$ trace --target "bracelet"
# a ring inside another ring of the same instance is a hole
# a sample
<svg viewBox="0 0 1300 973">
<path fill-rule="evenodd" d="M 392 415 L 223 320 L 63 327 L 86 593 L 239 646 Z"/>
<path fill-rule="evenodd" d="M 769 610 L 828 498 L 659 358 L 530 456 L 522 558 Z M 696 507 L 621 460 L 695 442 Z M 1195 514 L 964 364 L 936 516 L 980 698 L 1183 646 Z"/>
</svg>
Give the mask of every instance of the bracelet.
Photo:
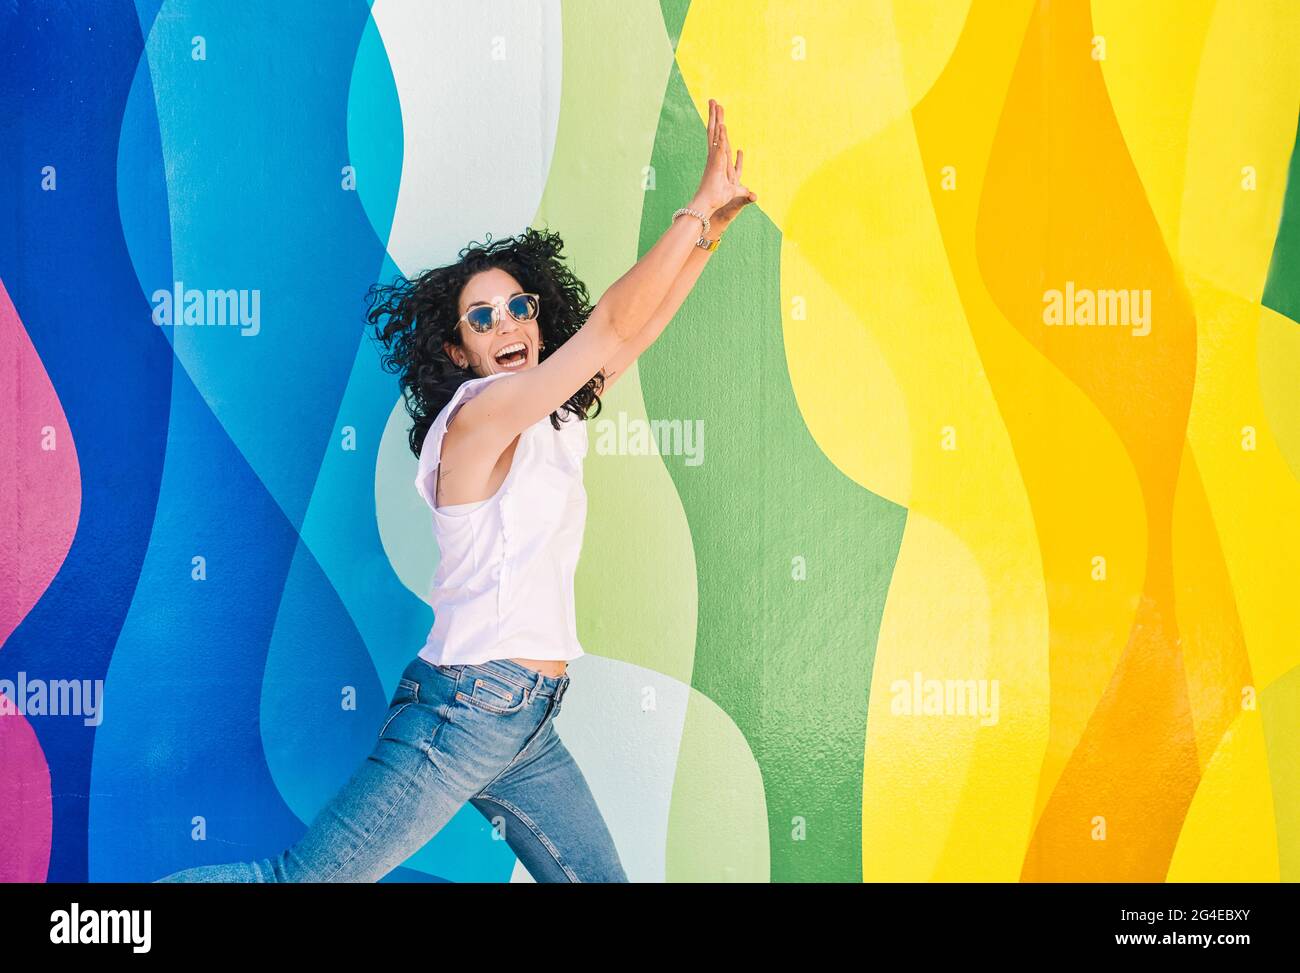
<svg viewBox="0 0 1300 973">
<path fill-rule="evenodd" d="M 695 245 L 707 251 L 711 252 L 717 249 L 723 234 L 720 234 L 718 238 L 711 240 L 702 235 Z"/>
<path fill-rule="evenodd" d="M 710 224 L 709 218 L 703 214 L 695 210 L 683 206 L 674 212 L 672 218 L 674 221 L 679 215 L 687 214 L 695 216 L 703 222 L 703 233 L 707 235 Z"/>
</svg>

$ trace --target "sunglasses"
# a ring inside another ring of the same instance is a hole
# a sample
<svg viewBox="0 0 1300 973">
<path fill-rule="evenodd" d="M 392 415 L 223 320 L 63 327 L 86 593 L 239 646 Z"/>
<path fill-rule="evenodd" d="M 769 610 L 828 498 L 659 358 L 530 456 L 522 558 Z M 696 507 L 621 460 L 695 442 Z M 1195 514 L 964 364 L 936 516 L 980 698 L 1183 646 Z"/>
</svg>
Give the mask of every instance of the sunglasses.
<svg viewBox="0 0 1300 973">
<path fill-rule="evenodd" d="M 540 296 L 534 293 L 517 293 L 507 300 L 497 299 L 490 303 L 486 302 L 477 304 L 468 309 L 458 322 L 464 322 L 477 333 L 484 334 L 491 332 L 499 323 L 502 318 L 502 306 L 517 321 L 526 321 L 536 319 L 540 309 Z"/>
</svg>

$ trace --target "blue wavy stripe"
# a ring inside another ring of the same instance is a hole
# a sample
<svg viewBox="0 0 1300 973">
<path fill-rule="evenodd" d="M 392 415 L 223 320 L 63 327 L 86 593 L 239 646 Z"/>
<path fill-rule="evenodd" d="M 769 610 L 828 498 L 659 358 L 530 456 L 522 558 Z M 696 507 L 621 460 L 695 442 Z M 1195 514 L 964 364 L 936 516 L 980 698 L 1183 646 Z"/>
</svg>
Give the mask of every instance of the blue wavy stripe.
<svg viewBox="0 0 1300 973">
<path fill-rule="evenodd" d="M 65 563 L 46 593 L 0 651 L 0 677 L 13 678 L 19 670 L 41 679 L 103 679 L 131 598 L 149 537 L 158 490 L 168 416 L 172 358 L 167 341 L 149 322 L 149 307 L 139 291 L 122 237 L 117 208 L 117 131 L 143 42 L 131 4 L 59 4 L 39 16 L 24 4 L 22 16 L 9 4 L 0 11 L 0 31 L 10 55 L 0 60 L 0 166 L 13 212 L 0 239 L 0 272 L 61 401 L 75 439 L 82 481 L 82 505 L 77 533 Z M 86 881 L 92 750 L 96 730 L 73 717 L 33 717 L 31 721 L 50 766 L 53 801 L 53 841 L 48 880 L 63 882 Z M 45 165 L 57 169 L 57 191 L 43 192 L 39 183 Z M 113 718 L 111 694 L 105 703 L 106 721 Z M 123 778 L 112 785 L 118 791 L 133 784 Z"/>
</svg>

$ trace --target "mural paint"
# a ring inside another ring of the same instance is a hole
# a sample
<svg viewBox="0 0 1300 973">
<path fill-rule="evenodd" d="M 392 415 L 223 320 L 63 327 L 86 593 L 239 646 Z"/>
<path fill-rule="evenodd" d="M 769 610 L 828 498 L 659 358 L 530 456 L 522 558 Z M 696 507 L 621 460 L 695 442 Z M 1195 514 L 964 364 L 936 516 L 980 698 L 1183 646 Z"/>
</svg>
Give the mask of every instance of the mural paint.
<svg viewBox="0 0 1300 973">
<path fill-rule="evenodd" d="M 577 590 L 582 657 L 557 728 L 585 771 L 633 881 L 1296 881 L 1300 874 L 1300 599 L 1300 248 L 1300 7 L 1282 0 L 938 0 L 811 4 L 717 0 L 553 0 L 525 5 L 287 2 L 265 8 L 140 0 L 65 6 L 45 20 L 0 10 L 6 177 L 13 228 L 0 237 L 0 501 L 0 695 L 21 709 L 0 719 L 0 881 L 147 881 L 189 865 L 269 856 L 291 843 L 367 753 L 396 681 L 432 623 L 425 592 L 437 559 L 395 389 L 362 325 L 366 286 L 450 261 L 467 242 L 549 225 L 595 297 L 654 243 L 699 177 L 708 97 L 718 97 L 760 203 L 733 226 L 677 318 L 588 426 L 590 512 Z M 530 881 L 528 874 L 469 806 L 385 881 Z M 170 296 L 188 289 L 233 296 L 233 323 L 164 317 Z"/>
</svg>

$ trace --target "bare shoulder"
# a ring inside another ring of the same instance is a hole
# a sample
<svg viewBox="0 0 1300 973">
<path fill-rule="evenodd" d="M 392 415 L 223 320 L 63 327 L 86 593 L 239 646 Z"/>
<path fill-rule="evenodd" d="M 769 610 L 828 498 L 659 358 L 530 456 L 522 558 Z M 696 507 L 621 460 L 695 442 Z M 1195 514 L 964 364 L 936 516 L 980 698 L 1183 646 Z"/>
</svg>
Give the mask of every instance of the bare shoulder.
<svg viewBox="0 0 1300 973">
<path fill-rule="evenodd" d="M 487 382 L 457 408 L 447 424 L 445 436 L 449 441 L 454 437 L 460 444 L 470 444 L 474 452 L 482 451 L 485 455 L 498 456 L 519 431 L 512 428 L 509 422 L 513 391 L 519 377 L 511 375 Z"/>
<path fill-rule="evenodd" d="M 458 410 L 449 422 L 443 438 L 435 490 L 438 505 L 473 501 L 490 492 L 490 480 L 503 450 L 494 447 L 476 432 L 466 413 L 467 407 Z"/>
<path fill-rule="evenodd" d="M 491 448 L 486 448 L 485 437 L 481 435 L 475 435 L 479 410 L 474 407 L 479 397 L 475 397 L 458 408 L 448 421 L 443 437 L 440 464 L 444 467 L 455 465 L 460 462 L 474 462 L 479 453 L 487 454 Z"/>
</svg>

